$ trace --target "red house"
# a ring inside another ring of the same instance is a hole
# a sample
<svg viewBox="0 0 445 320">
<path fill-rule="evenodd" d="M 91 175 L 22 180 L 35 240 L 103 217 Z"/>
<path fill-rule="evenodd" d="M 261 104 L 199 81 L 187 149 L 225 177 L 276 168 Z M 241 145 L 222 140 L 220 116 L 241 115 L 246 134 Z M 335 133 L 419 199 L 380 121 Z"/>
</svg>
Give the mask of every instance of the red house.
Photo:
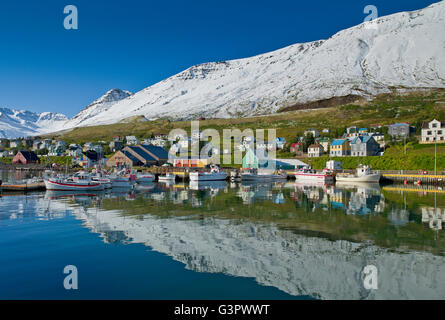
<svg viewBox="0 0 445 320">
<path fill-rule="evenodd" d="M 15 156 L 12 161 L 12 164 L 33 164 L 40 163 L 40 161 L 38 157 L 34 152 L 30 151 L 19 151 Z"/>
</svg>

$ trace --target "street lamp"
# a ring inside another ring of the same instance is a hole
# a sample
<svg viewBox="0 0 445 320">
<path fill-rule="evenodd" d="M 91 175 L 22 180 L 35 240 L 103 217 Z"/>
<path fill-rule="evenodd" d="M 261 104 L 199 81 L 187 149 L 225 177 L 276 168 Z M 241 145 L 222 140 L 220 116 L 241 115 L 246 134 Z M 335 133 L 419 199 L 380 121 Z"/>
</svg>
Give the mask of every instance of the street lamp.
<svg viewBox="0 0 445 320">
<path fill-rule="evenodd" d="M 436 176 L 437 174 L 437 130 L 434 131 L 435 135 L 435 139 L 434 137 L 435 145 L 435 155 L 434 170 Z"/>
</svg>

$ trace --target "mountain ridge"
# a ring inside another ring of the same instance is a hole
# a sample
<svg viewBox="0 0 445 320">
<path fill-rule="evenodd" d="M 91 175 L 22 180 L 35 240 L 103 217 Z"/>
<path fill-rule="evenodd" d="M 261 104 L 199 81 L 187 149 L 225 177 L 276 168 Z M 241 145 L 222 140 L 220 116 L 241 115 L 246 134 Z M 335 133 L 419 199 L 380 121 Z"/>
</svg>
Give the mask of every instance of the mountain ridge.
<svg viewBox="0 0 445 320">
<path fill-rule="evenodd" d="M 104 112 L 84 121 L 82 125 L 110 124 L 119 122 L 130 117 L 140 115 L 150 120 L 162 118 L 177 120 L 201 117 L 216 118 L 228 118 L 272 114 L 291 106 L 344 96 L 359 96 L 368 99 L 382 93 L 388 93 L 399 90 L 414 90 L 445 87 L 445 41 L 438 36 L 445 33 L 445 2 L 441 1 L 426 8 L 410 12 L 403 12 L 379 18 L 373 23 L 378 29 L 372 29 L 368 22 L 338 32 L 328 39 L 296 44 L 274 51 L 247 58 L 216 62 L 209 62 L 193 66 L 115 103 Z"/>
</svg>

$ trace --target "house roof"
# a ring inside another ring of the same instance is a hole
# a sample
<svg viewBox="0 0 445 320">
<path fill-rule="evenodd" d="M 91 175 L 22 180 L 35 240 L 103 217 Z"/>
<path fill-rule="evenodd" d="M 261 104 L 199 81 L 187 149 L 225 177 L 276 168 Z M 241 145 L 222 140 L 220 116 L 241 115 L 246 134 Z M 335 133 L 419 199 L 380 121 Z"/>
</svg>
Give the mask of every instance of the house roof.
<svg viewBox="0 0 445 320">
<path fill-rule="evenodd" d="M 320 148 L 321 146 L 317 144 L 313 144 L 308 147 L 309 148 L 313 148 L 311 149 L 316 148 Z"/>
<path fill-rule="evenodd" d="M 373 136 L 359 136 L 355 138 L 351 141 L 351 144 L 354 144 L 358 142 L 359 139 L 362 142 L 360 143 L 365 143 L 369 142 L 372 137 Z"/>
<path fill-rule="evenodd" d="M 38 156 L 33 152 L 31 151 L 22 150 L 20 152 L 24 158 L 28 161 L 35 161 L 39 160 Z"/>
<path fill-rule="evenodd" d="M 137 163 L 141 163 L 142 162 L 128 151 L 124 150 L 121 151 L 121 152 L 134 163 L 139 164 Z"/>
<path fill-rule="evenodd" d="M 428 129 L 429 127 L 429 123 L 435 120 L 438 121 L 438 120 L 435 119 L 431 121 L 423 121 L 422 124 L 422 129 Z M 441 128 L 445 128 L 445 121 L 439 121 L 440 124 L 441 124 Z"/>
<path fill-rule="evenodd" d="M 93 161 L 98 161 L 100 158 L 98 153 L 94 150 L 88 150 L 84 152 L 81 153 L 84 155 L 89 159 Z"/>
<path fill-rule="evenodd" d="M 142 147 L 151 153 L 159 159 L 168 159 L 169 157 L 168 151 L 164 148 L 158 146 L 150 145 L 143 145 Z"/>
<path fill-rule="evenodd" d="M 334 140 L 331 144 L 331 146 L 343 145 L 341 144 L 345 143 L 346 139 L 338 139 Z"/>
<path fill-rule="evenodd" d="M 146 161 L 158 161 L 155 158 L 145 151 L 139 146 L 129 146 L 128 149 L 130 149 L 141 157 Z"/>
<path fill-rule="evenodd" d="M 409 124 L 407 123 L 397 123 L 389 125 L 389 127 L 398 127 L 405 126 L 409 126 Z"/>
</svg>

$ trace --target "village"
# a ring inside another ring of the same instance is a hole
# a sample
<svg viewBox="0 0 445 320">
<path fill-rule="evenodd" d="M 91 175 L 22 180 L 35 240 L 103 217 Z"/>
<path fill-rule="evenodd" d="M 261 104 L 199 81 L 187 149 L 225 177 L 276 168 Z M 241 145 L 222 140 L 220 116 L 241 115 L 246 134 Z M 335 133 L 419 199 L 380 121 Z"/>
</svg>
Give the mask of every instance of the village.
<svg viewBox="0 0 445 320">
<path fill-rule="evenodd" d="M 421 144 L 445 143 L 445 121 L 434 120 L 423 122 L 420 133 L 416 135 L 416 128 L 406 123 L 397 123 L 386 126 L 378 125 L 373 125 L 368 128 L 348 127 L 342 135 L 335 138 L 328 127 L 320 130 L 314 129 L 306 129 L 303 136 L 295 137 L 292 141 L 288 141 L 283 137 L 279 137 L 271 142 L 257 143 L 253 137 L 243 137 L 242 142 L 233 146 L 233 150 L 221 149 L 208 143 L 202 144 L 203 132 L 192 132 L 190 137 L 175 135 L 172 140 L 165 134 L 153 134 L 150 138 L 140 139 L 135 136 L 114 137 L 112 141 L 105 141 L 87 142 L 82 145 L 74 143 L 68 144 L 63 140 L 33 137 L 28 137 L 20 139 L 2 139 L 0 143 L 0 162 L 16 165 L 26 165 L 44 163 L 56 159 L 68 159 L 67 163 L 58 163 L 59 166 L 68 166 L 72 168 L 79 168 L 90 169 L 97 166 L 110 168 L 117 167 L 141 167 L 162 166 L 203 168 L 211 164 L 215 156 L 231 153 L 235 150 L 245 153 L 253 148 L 269 151 L 276 147 L 277 160 L 286 163 L 295 169 L 300 165 L 305 165 L 305 160 L 326 156 L 330 158 L 365 157 L 376 157 L 383 156 L 389 143 L 397 143 L 406 145 L 407 141 L 414 140 Z M 196 144 L 209 150 L 209 155 L 213 157 L 195 159 L 191 157 L 177 157 L 169 164 L 169 152 L 177 154 L 184 150 L 188 150 Z"/>
</svg>

